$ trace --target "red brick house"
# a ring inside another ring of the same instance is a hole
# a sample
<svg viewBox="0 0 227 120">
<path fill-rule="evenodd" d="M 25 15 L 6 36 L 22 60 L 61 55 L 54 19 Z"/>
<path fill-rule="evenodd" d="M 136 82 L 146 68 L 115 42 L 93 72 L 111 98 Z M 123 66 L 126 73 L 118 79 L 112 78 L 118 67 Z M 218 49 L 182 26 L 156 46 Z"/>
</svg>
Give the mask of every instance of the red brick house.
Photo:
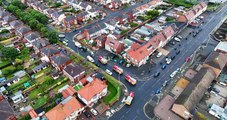
<svg viewBox="0 0 227 120">
<path fill-rule="evenodd" d="M 21 26 L 17 28 L 16 28 L 15 32 L 17 36 L 18 35 L 22 40 L 25 35 L 26 34 L 30 32 L 31 32 L 31 28 L 26 26 Z"/>
<path fill-rule="evenodd" d="M 112 36 L 107 36 L 107 39 L 105 43 L 105 49 L 110 52 L 116 54 L 120 54 L 124 49 L 124 44 L 119 41 L 118 41 L 113 37 L 115 36 L 110 35 Z"/>
<path fill-rule="evenodd" d="M 81 66 L 78 64 L 76 65 L 72 63 L 72 64 L 67 65 L 63 70 L 63 74 L 68 77 L 71 81 L 78 83 L 81 78 L 85 77 L 85 69 Z"/>
<path fill-rule="evenodd" d="M 57 54 L 60 54 L 60 51 L 55 47 L 57 46 L 49 45 L 41 49 L 41 56 L 42 56 L 41 60 L 46 62 L 50 62 L 50 58 L 53 56 Z"/>
<path fill-rule="evenodd" d="M 67 17 L 63 19 L 64 26 L 68 28 L 72 27 L 70 26 L 75 26 L 77 24 L 77 20 L 75 16 L 71 15 L 72 16 L 67 16 Z"/>
<path fill-rule="evenodd" d="M 50 59 L 53 66 L 60 71 L 62 71 L 64 67 L 71 63 L 73 61 L 71 59 L 64 55 L 60 54 L 55 54 L 57 55 L 52 56 Z"/>
<path fill-rule="evenodd" d="M 167 27 L 163 30 L 161 31 L 156 35 L 151 38 L 146 44 L 142 45 L 141 45 L 137 43 L 132 44 L 131 48 L 125 53 L 127 53 L 126 57 L 127 61 L 139 67 L 140 66 L 147 63 L 147 61 L 152 53 L 159 48 L 164 47 L 170 39 L 174 36 L 176 27 L 175 24 L 170 25 L 172 26 Z"/>
<path fill-rule="evenodd" d="M 31 43 L 33 48 L 35 52 L 36 53 L 40 53 L 42 48 L 47 46 L 50 45 L 50 44 L 47 39 L 41 38 L 40 38 L 36 40 Z"/>
<path fill-rule="evenodd" d="M 186 22 L 191 23 L 194 19 L 200 15 L 205 11 L 206 11 L 207 7 L 207 4 L 204 2 L 202 2 L 192 7 L 192 9 L 181 15 L 177 18 L 177 21 L 182 22 Z"/>
</svg>

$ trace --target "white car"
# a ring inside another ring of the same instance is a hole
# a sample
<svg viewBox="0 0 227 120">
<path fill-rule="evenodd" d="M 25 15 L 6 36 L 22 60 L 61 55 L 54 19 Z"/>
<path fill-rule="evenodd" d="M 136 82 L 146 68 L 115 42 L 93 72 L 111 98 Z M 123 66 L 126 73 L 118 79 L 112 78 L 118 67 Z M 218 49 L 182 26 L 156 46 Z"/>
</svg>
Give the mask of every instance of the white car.
<svg viewBox="0 0 227 120">
<path fill-rule="evenodd" d="M 93 58 L 90 56 L 85 57 L 89 60 L 88 61 L 92 62 L 93 64 L 95 62 Z"/>
<path fill-rule="evenodd" d="M 90 110 L 92 114 L 96 116 L 97 114 L 98 116 L 98 113 L 95 109 L 91 108 Z"/>
<path fill-rule="evenodd" d="M 181 40 L 180 38 L 176 37 L 173 39 L 178 42 L 182 41 Z"/>
<path fill-rule="evenodd" d="M 170 78 L 173 78 L 178 72 L 178 70 L 175 70 L 170 76 Z"/>
<path fill-rule="evenodd" d="M 172 59 L 168 58 L 166 58 L 166 64 L 168 64 L 169 65 L 172 61 Z"/>
<path fill-rule="evenodd" d="M 66 36 L 63 34 L 59 34 L 60 39 L 61 38 L 64 38 Z"/>
<path fill-rule="evenodd" d="M 110 70 L 106 69 L 105 71 L 107 74 L 112 75 L 112 72 Z"/>
<path fill-rule="evenodd" d="M 158 58 L 162 56 L 162 53 L 160 52 L 155 56 Z"/>
<path fill-rule="evenodd" d="M 80 43 L 76 41 L 74 42 L 76 47 L 81 48 L 82 48 L 82 47 L 81 43 Z"/>
<path fill-rule="evenodd" d="M 63 41 L 64 44 L 67 45 L 68 45 L 68 42 L 67 41 Z"/>
</svg>

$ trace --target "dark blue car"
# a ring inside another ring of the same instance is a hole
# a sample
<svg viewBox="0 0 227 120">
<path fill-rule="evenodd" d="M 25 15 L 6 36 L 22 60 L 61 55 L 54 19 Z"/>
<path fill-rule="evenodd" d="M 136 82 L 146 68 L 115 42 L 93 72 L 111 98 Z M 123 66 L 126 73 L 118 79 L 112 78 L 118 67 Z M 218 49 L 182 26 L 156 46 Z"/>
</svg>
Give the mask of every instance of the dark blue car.
<svg viewBox="0 0 227 120">
<path fill-rule="evenodd" d="M 163 70 L 168 66 L 165 64 L 160 68 Z"/>
</svg>

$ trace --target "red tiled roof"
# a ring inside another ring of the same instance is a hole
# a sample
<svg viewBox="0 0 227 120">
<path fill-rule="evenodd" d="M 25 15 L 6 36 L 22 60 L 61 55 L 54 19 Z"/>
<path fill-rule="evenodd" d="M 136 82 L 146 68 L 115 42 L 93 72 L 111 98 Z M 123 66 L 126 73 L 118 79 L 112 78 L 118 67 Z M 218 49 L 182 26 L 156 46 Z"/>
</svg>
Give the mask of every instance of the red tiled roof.
<svg viewBox="0 0 227 120">
<path fill-rule="evenodd" d="M 30 114 L 31 118 L 35 118 L 39 117 L 36 112 L 32 109 L 32 110 L 29 111 L 29 116 Z"/>
<path fill-rule="evenodd" d="M 203 8 L 207 7 L 207 4 L 204 2 L 202 2 L 198 4 L 194 6 L 193 6 L 191 10 L 187 11 L 184 15 L 185 16 L 187 20 L 189 20 L 198 14 Z"/>
<path fill-rule="evenodd" d="M 78 94 L 82 97 L 88 101 L 89 101 L 96 95 L 102 92 L 107 86 L 105 82 L 100 80 L 97 78 L 96 78 L 91 82 L 89 83 L 78 91 Z"/>
<path fill-rule="evenodd" d="M 144 45 L 139 48 L 138 48 L 137 44 L 136 50 L 134 46 L 134 44 L 132 44 L 131 49 L 127 51 L 127 55 L 131 58 L 136 59 L 134 60 L 140 61 L 145 58 L 149 56 L 152 53 L 158 48 L 159 48 L 161 44 L 167 40 L 167 37 L 169 40 L 169 37 L 173 36 L 175 32 L 174 31 L 172 27 L 170 26 L 164 29 L 164 30 L 160 32 L 155 36 L 150 39 L 152 40 L 150 40 Z"/>
<path fill-rule="evenodd" d="M 114 49 L 118 49 L 119 47 L 123 45 L 123 43 L 121 43 L 113 38 L 108 36 L 106 41 L 105 44 L 106 45 L 107 45 Z"/>
<path fill-rule="evenodd" d="M 48 120 L 63 120 L 68 117 L 69 117 L 71 113 L 80 109 L 83 107 L 78 101 L 75 97 L 70 97 L 72 98 L 66 98 L 69 99 L 66 103 L 61 103 L 56 106 L 45 114 L 45 116 L 46 116 Z"/>
<path fill-rule="evenodd" d="M 69 86 L 64 90 L 63 89 L 62 94 L 64 98 L 66 98 L 73 95 L 75 92 L 76 94 L 76 90 L 74 89 L 70 86 Z"/>
<path fill-rule="evenodd" d="M 168 39 L 174 35 L 175 33 L 175 32 L 171 26 L 170 26 L 166 28 L 162 31 L 162 32 L 166 38 L 167 39 Z"/>
</svg>

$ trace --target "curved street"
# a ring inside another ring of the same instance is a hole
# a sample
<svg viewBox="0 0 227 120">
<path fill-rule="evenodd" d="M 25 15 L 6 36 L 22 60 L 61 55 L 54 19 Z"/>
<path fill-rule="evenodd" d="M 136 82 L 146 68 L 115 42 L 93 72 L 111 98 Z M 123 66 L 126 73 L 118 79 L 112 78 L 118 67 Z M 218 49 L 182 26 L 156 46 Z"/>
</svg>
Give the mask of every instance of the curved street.
<svg viewBox="0 0 227 120">
<path fill-rule="evenodd" d="M 195 38 L 189 35 L 187 40 L 183 40 L 180 42 L 181 46 L 176 45 L 177 49 L 181 50 L 181 53 L 173 60 L 171 64 L 167 66 L 167 69 L 161 71 L 161 67 L 159 64 L 153 65 L 149 63 L 143 68 L 134 68 L 136 67 L 125 68 L 123 69 L 128 69 L 127 72 L 134 71 L 142 72 L 145 71 L 147 75 L 141 76 L 135 76 L 139 81 L 136 86 L 131 86 L 128 82 L 123 79 L 124 75 L 120 76 L 113 71 L 113 76 L 125 84 L 129 91 L 135 91 L 135 98 L 133 101 L 131 106 L 125 106 L 120 110 L 113 115 L 110 119 L 113 120 L 122 120 L 126 119 L 135 120 L 144 120 L 148 119 L 144 114 L 143 108 L 146 102 L 155 96 L 155 91 L 161 88 L 162 85 L 165 81 L 170 79 L 169 75 L 178 68 L 179 68 L 185 63 L 185 59 L 189 56 L 192 55 L 195 50 L 203 43 L 205 43 L 213 29 L 222 21 L 227 12 L 227 6 L 225 5 L 220 10 L 214 13 L 207 13 L 208 16 L 204 20 L 205 23 L 199 28 L 203 29 Z M 75 31 L 70 33 L 64 33 L 66 37 L 69 41 L 68 47 L 69 47 L 80 54 L 85 57 L 91 53 L 85 52 L 75 47 L 74 43 L 72 39 L 74 35 L 82 31 L 91 27 L 95 24 L 100 22 L 104 22 L 120 14 L 133 9 L 144 3 L 140 3 L 125 9 L 121 11 L 112 12 L 103 20 L 99 20 Z M 104 69 L 112 69 L 112 66 L 116 63 L 110 62 L 106 65 L 100 64 L 100 68 Z M 160 76 L 156 78 L 153 78 L 153 74 L 157 71 L 160 71 Z M 98 63 L 97 56 L 104 53 L 96 52 L 95 55 L 95 63 Z M 169 56 L 175 54 L 175 52 L 171 52 Z M 164 63 L 164 59 L 160 61 Z M 193 29 L 198 29 L 197 27 Z M 123 73 L 126 74 L 128 73 Z"/>
</svg>

